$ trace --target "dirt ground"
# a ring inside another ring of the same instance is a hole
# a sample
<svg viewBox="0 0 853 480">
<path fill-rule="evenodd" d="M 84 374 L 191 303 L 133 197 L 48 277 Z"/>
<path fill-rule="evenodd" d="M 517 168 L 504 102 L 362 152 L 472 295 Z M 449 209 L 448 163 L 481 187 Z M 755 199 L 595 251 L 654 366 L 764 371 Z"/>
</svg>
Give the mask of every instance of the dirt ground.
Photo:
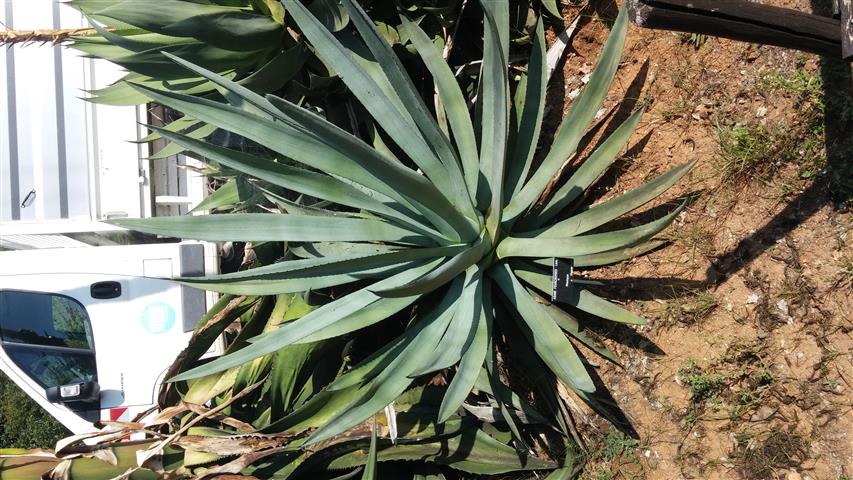
<svg viewBox="0 0 853 480">
<path fill-rule="evenodd" d="M 602 115 L 603 131 L 609 131 L 639 104 L 648 110 L 617 172 L 600 181 L 597 193 L 602 200 L 637 186 L 672 167 L 695 159 L 699 162 L 688 178 L 667 194 L 666 202 L 694 193 L 690 205 L 665 236 L 672 243 L 648 255 L 611 267 L 589 271 L 588 276 L 605 282 L 599 293 L 648 318 L 649 325 L 634 329 L 592 324 L 592 328 L 622 358 L 622 368 L 588 353 L 588 357 L 631 425 L 622 430 L 637 433 L 633 439 L 594 416 L 581 420 L 591 457 L 581 477 L 587 480 L 630 479 L 775 479 L 850 480 L 853 476 L 853 220 L 849 182 L 853 175 L 853 96 L 849 69 L 815 56 L 778 48 L 631 27 L 621 69 Z M 584 8 L 564 8 L 567 24 L 579 13 L 585 16 L 559 78 L 551 86 L 548 117 L 557 122 L 594 62 L 616 9 L 612 2 L 594 2 Z M 774 0 L 764 2 L 811 12 L 808 0 Z M 628 223 L 661 214 L 660 202 Z"/>
</svg>

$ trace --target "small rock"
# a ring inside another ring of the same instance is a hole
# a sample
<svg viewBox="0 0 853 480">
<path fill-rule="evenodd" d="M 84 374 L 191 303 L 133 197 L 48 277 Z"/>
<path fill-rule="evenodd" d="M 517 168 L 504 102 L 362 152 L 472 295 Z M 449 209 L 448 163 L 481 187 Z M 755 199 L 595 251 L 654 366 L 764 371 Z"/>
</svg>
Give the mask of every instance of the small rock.
<svg viewBox="0 0 853 480">
<path fill-rule="evenodd" d="M 756 304 L 760 301 L 762 297 L 758 294 L 752 293 L 747 298 L 746 303 L 749 304 Z"/>
<path fill-rule="evenodd" d="M 786 480 L 803 480 L 801 475 L 795 471 L 791 470 L 786 474 L 785 479 Z"/>
<path fill-rule="evenodd" d="M 789 309 L 787 301 L 785 299 L 781 299 L 776 302 L 776 306 L 785 316 L 789 315 Z"/>
<path fill-rule="evenodd" d="M 579 96 L 581 92 L 581 90 L 579 89 L 574 89 L 576 90 L 572 90 L 568 95 L 569 99 L 573 100 Z"/>
<path fill-rule="evenodd" d="M 765 421 L 771 417 L 777 410 L 767 405 L 763 405 L 765 406 L 760 407 L 756 413 L 751 416 L 750 421 L 755 422 Z"/>
<path fill-rule="evenodd" d="M 759 118 L 765 117 L 767 113 L 767 109 L 766 107 L 762 105 L 757 109 L 756 113 L 756 117 Z"/>
</svg>

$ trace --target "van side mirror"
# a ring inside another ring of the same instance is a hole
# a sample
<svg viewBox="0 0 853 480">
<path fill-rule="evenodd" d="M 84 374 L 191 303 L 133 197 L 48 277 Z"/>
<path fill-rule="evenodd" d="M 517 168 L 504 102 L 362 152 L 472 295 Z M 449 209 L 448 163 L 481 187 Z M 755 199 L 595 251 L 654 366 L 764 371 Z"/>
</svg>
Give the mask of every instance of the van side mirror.
<svg viewBox="0 0 853 480">
<path fill-rule="evenodd" d="M 99 400 L 100 392 L 100 388 L 97 382 L 90 381 L 57 386 L 46 388 L 46 398 L 52 403 L 68 403 L 73 402 L 94 403 Z"/>
</svg>

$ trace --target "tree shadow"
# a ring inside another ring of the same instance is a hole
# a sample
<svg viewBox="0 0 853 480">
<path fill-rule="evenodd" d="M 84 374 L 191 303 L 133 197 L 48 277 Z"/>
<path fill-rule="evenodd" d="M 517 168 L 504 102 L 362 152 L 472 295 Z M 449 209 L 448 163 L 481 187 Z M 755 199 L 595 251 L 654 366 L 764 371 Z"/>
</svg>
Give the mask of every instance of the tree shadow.
<svg viewBox="0 0 853 480">
<path fill-rule="evenodd" d="M 677 298 L 690 296 L 697 290 L 706 287 L 707 282 L 700 280 L 692 280 L 675 277 L 668 277 L 625 277 L 617 279 L 607 280 L 605 290 L 610 296 L 625 300 L 652 300 Z M 599 289 L 589 289 L 594 292 Z"/>
<path fill-rule="evenodd" d="M 747 266 L 766 250 L 782 239 L 828 204 L 838 213 L 849 212 L 853 201 L 853 83 L 850 64 L 838 58 L 821 57 L 820 64 L 824 98 L 824 114 L 825 146 L 828 164 L 827 169 L 818 176 L 808 188 L 789 202 L 786 207 L 763 226 L 726 253 L 718 257 L 706 271 L 706 283 L 708 287 L 718 285 Z M 811 0 L 814 13 L 831 16 L 831 0 Z"/>
</svg>

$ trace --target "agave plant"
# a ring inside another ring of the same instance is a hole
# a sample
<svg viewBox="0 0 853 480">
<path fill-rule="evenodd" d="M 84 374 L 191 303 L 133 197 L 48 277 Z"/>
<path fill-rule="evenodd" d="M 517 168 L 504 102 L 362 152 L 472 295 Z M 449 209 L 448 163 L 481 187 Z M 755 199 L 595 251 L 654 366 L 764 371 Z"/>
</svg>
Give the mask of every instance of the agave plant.
<svg viewBox="0 0 853 480">
<path fill-rule="evenodd" d="M 66 3 L 87 16 L 98 34 L 75 37 L 71 46 L 88 56 L 106 59 L 131 71 L 123 80 L 155 86 L 159 88 L 199 95 L 215 92 L 215 85 L 196 75 L 192 75 L 165 59 L 160 52 L 171 52 L 234 80 L 247 87 L 264 93 L 277 90 L 298 72 L 307 55 L 287 33 L 283 23 L 284 13 L 280 3 L 270 0 L 247 1 L 197 2 L 186 0 L 162 0 L 152 9 L 150 3 L 121 0 L 72 0 Z M 123 81 L 92 93 L 91 101 L 114 105 L 134 105 L 148 102 L 147 98 L 130 88 Z"/>
<path fill-rule="evenodd" d="M 148 2 L 117 0 L 70 0 L 67 4 L 85 14 L 97 34 L 74 36 L 71 46 L 87 56 L 106 59 L 130 71 L 121 82 L 90 92 L 89 101 L 109 105 L 135 105 L 148 103 L 149 99 L 128 86 L 127 80 L 177 92 L 201 96 L 217 96 L 215 84 L 176 66 L 160 54 L 166 50 L 229 78 L 252 90 L 263 94 L 280 90 L 304 68 L 309 56 L 305 48 L 289 35 L 284 24 L 284 10 L 277 0 L 197 2 L 189 0 L 165 0 L 156 2 L 156 9 Z M 215 127 L 187 117 L 172 121 L 166 128 L 204 139 L 215 131 Z M 181 152 L 177 145 L 169 145 L 153 158 L 165 157 Z M 144 140 L 157 140 L 159 136 L 154 134 Z"/>
<path fill-rule="evenodd" d="M 372 143 L 276 95 L 263 96 L 207 69 L 167 53 L 172 61 L 218 86 L 228 104 L 141 84 L 129 84 L 143 95 L 195 118 L 259 143 L 277 155 L 272 159 L 234 151 L 174 132 L 158 130 L 164 137 L 210 161 L 253 177 L 261 184 L 319 200 L 309 207 L 280 197 L 288 213 L 244 213 L 113 221 L 118 225 L 154 234 L 213 241 L 288 242 L 287 254 L 277 263 L 232 274 L 180 280 L 189 285 L 235 295 L 278 295 L 309 290 L 331 292 L 332 300 L 305 315 L 267 331 L 254 330 L 241 349 L 171 377 L 172 382 L 209 383 L 281 350 L 339 338 L 402 314 L 408 321 L 404 332 L 337 377 L 291 412 L 272 415 L 254 425 L 264 434 L 307 432 L 301 447 L 320 445 L 358 426 L 399 399 L 419 379 L 442 371 L 452 375 L 435 415 L 439 424 L 454 419 L 473 390 L 498 392 L 502 387 L 495 351 L 496 339 L 509 336 L 527 345 L 557 378 L 581 397 L 593 402 L 594 384 L 575 341 L 612 360 L 613 354 L 587 337 L 571 311 L 579 310 L 617 323 L 642 324 L 644 319 L 574 284 L 566 310 L 546 300 L 552 289 L 551 257 L 572 259 L 577 268 L 618 262 L 659 246 L 652 238 L 670 224 L 684 204 L 658 219 L 632 228 L 607 229 L 609 223 L 659 197 L 692 167 L 684 164 L 627 193 L 585 209 L 577 207 L 588 187 L 613 163 L 632 135 L 643 111 L 632 114 L 565 179 L 559 179 L 600 107 L 617 70 L 627 29 L 625 11 L 619 15 L 587 87 L 575 101 L 543 155 L 537 154 L 545 105 L 546 76 L 544 26 L 538 21 L 525 77 L 514 88 L 508 74 L 509 26 L 508 1 L 483 1 L 483 66 L 475 95 L 466 96 L 431 38 L 413 21 L 403 16 L 401 28 L 431 73 L 443 112 L 429 108 L 391 47 L 362 8 L 351 0 L 342 2 L 359 37 L 344 44 L 298 0 L 283 4 L 317 55 L 333 67 L 380 128 Z M 435 119 L 446 114 L 447 130 Z"/>
<path fill-rule="evenodd" d="M 70 32 L 71 46 L 87 56 L 109 60 L 127 69 L 129 73 L 120 82 L 91 92 L 87 100 L 108 105 L 139 105 L 151 101 L 145 95 L 129 86 L 128 81 L 160 89 L 209 98 L 221 99 L 214 83 L 169 61 L 160 52 L 169 52 L 223 76 L 259 94 L 274 93 L 295 101 L 311 96 L 310 104 L 330 111 L 343 104 L 340 98 L 324 99 L 336 91 L 337 79 L 335 71 L 313 56 L 295 32 L 279 0 L 164 0 L 156 2 L 156 9 L 150 3 L 127 0 L 68 0 L 67 4 L 86 15 L 93 28 Z M 455 24 L 460 8 L 458 0 L 445 0 L 434 6 L 427 2 L 415 2 L 405 7 L 413 15 L 428 15 L 430 30 L 446 29 Z M 342 42 L 347 40 L 345 29 L 349 22 L 347 11 L 335 0 L 314 0 L 307 6 L 332 32 L 341 32 Z M 207 138 L 215 131 L 215 127 L 190 117 L 182 117 L 169 123 L 166 128 L 198 138 Z M 377 20 L 377 25 L 389 40 L 399 44 L 400 35 L 393 26 Z M 181 152 L 179 145 L 170 144 L 152 157 L 163 158 Z M 396 16 L 396 8 L 390 2 L 382 11 L 383 17 Z M 153 132 L 144 141 L 158 140 L 160 136 Z M 347 110 L 338 108 L 337 116 L 346 116 Z"/>
</svg>

